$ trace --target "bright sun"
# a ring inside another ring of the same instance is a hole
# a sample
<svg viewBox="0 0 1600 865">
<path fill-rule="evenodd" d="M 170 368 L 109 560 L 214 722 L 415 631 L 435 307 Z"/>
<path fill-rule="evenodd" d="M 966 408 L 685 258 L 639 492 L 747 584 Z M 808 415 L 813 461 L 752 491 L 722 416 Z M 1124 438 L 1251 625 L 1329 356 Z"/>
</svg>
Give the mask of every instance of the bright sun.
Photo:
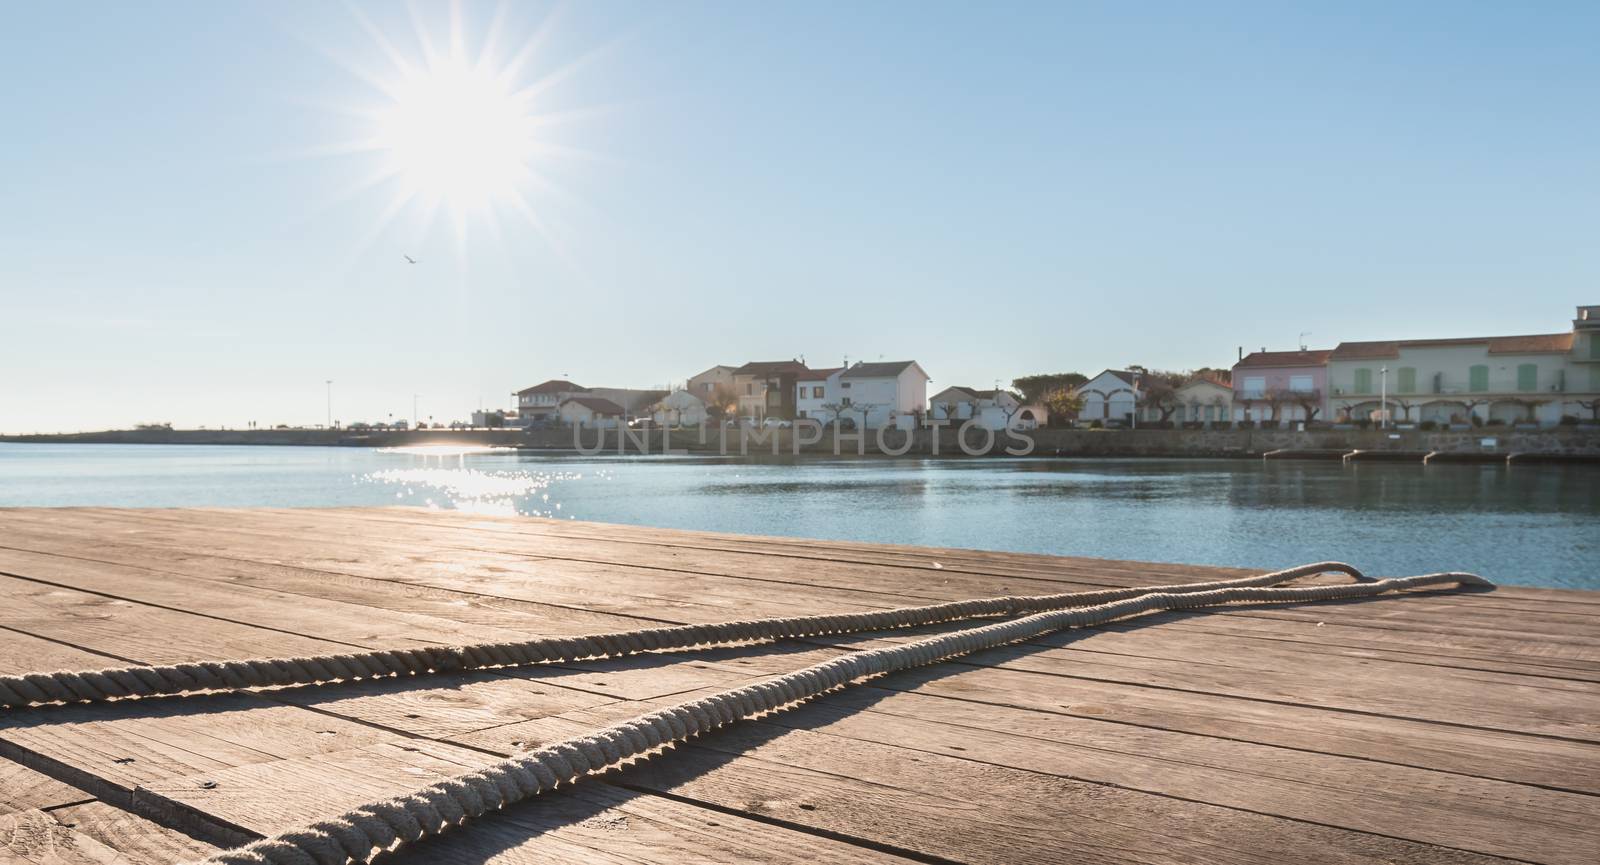
<svg viewBox="0 0 1600 865">
<path fill-rule="evenodd" d="M 535 148 L 534 119 L 524 98 L 511 91 L 504 80 L 481 67 L 456 58 L 442 58 L 426 68 L 410 70 L 388 91 L 394 102 L 378 113 L 376 143 L 409 193 L 432 202 L 444 202 L 457 212 L 484 209 L 499 195 L 517 187 L 527 178 Z"/>
<path fill-rule="evenodd" d="M 358 10 L 351 10 L 377 51 L 354 58 L 332 50 L 324 53 L 378 93 L 377 103 L 335 109 L 358 120 L 351 139 L 318 150 L 336 156 L 355 154 L 375 158 L 376 164 L 330 200 L 338 203 L 382 187 L 391 197 L 359 244 L 356 255 L 385 235 L 404 212 L 414 214 L 412 242 L 426 239 L 440 211 L 447 213 L 454 228 L 458 251 L 464 250 L 470 226 L 487 227 L 492 237 L 501 237 L 503 216 L 516 216 L 554 245 L 556 240 L 546 216 L 550 198 L 570 199 L 552 176 L 559 159 L 593 157 L 583 148 L 550 139 L 554 127 L 566 126 L 594 112 L 557 91 L 569 74 L 595 54 L 586 52 L 553 69 L 547 65 L 549 19 L 521 42 L 508 39 L 505 5 L 476 39 L 457 4 L 452 4 L 445 22 L 421 6 L 409 7 L 413 36 L 391 39 L 388 32 Z"/>
</svg>

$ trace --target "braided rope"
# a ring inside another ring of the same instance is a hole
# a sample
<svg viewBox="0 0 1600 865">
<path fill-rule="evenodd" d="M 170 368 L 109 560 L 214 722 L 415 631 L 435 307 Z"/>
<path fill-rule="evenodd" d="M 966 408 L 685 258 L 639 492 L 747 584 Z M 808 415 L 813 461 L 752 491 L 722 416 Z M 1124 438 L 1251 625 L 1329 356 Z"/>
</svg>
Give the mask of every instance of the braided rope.
<svg viewBox="0 0 1600 865">
<path fill-rule="evenodd" d="M 1109 602 L 1156 592 L 1200 592 L 1233 587 L 1270 586 L 1304 576 L 1338 571 L 1359 580 L 1368 579 L 1355 567 L 1339 562 L 1319 562 L 1253 577 L 1217 581 L 1048 595 L 993 597 L 867 612 L 697 624 L 513 642 L 380 650 L 319 656 L 193 662 L 159 666 L 135 666 L 89 671 L 44 672 L 0 676 L 0 709 L 51 703 L 88 702 L 238 688 L 299 685 L 562 662 L 720 644 L 834 635 L 919 626 L 984 617 L 1000 617 Z"/>
<path fill-rule="evenodd" d="M 1280 588 L 1241 586 L 1194 591 L 1154 591 L 1093 606 L 1053 610 L 889 647 L 851 653 L 780 676 L 666 708 L 429 785 L 413 793 L 360 806 L 344 814 L 204 859 L 206 865 L 342 865 L 365 862 L 377 853 L 441 833 L 481 815 L 534 796 L 667 744 L 680 742 L 751 716 L 784 708 L 867 677 L 930 664 L 985 649 L 1032 639 L 1058 630 L 1098 624 L 1155 611 L 1202 608 L 1237 603 L 1281 603 L 1371 597 L 1391 591 L 1449 583 L 1492 585 L 1479 576 L 1462 573 L 1442 573 L 1339 585 Z"/>
</svg>

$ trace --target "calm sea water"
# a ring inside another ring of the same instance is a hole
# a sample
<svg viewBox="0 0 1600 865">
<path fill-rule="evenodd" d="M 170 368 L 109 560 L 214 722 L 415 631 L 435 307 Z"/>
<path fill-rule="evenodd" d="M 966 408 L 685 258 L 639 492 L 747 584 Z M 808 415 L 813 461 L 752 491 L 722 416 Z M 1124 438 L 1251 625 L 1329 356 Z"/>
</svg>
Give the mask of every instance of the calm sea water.
<svg viewBox="0 0 1600 865">
<path fill-rule="evenodd" d="M 1196 460 L 806 459 L 779 462 L 690 457 L 579 458 L 504 451 L 466 454 L 354 448 L 0 444 L 0 506 L 98 505 L 131 507 L 412 505 L 697 529 L 1266 568 L 1337 558 L 1382 575 L 1464 568 L 1508 583 L 1600 589 L 1600 467 L 1372 464 Z"/>
</svg>

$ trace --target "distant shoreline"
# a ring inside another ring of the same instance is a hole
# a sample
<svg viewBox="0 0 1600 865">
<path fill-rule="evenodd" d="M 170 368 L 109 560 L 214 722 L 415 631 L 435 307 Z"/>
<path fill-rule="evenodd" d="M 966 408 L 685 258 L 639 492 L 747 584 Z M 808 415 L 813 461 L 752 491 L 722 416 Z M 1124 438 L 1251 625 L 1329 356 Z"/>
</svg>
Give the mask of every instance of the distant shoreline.
<svg viewBox="0 0 1600 865">
<path fill-rule="evenodd" d="M 1019 444 L 1000 435 L 988 450 L 987 456 L 1094 458 L 1161 457 L 1173 458 L 1340 459 L 1354 451 L 1356 460 L 1467 462 L 1552 459 L 1600 462 L 1600 430 L 1583 427 L 1520 429 L 1490 427 L 1468 431 L 1442 431 L 1214 429 L 1210 430 L 1116 430 L 1042 429 L 1026 433 L 1034 445 L 1028 454 L 1007 453 L 1007 447 Z M 506 447 L 545 453 L 596 454 L 640 453 L 638 438 L 630 438 L 619 452 L 617 431 L 584 431 L 582 451 L 575 447 L 572 431 L 564 429 L 527 432 L 519 429 L 371 431 L 300 429 L 256 430 L 178 430 L 156 429 L 0 436 L 3 443 L 396 447 L 446 445 Z M 795 455 L 790 430 L 773 430 L 769 438 L 741 443 L 731 432 L 725 445 L 717 432 L 710 431 L 702 444 L 698 430 L 676 430 L 665 443 L 662 430 L 651 431 L 647 453 L 687 453 L 695 455 L 772 456 Z M 883 451 L 871 431 L 860 444 L 850 435 L 841 439 L 837 456 L 968 457 L 955 444 L 954 431 L 944 430 L 936 443 L 930 431 L 924 429 L 907 441 L 903 433 L 890 433 Z M 800 448 L 798 456 L 833 456 L 837 453 L 831 436 Z"/>
</svg>

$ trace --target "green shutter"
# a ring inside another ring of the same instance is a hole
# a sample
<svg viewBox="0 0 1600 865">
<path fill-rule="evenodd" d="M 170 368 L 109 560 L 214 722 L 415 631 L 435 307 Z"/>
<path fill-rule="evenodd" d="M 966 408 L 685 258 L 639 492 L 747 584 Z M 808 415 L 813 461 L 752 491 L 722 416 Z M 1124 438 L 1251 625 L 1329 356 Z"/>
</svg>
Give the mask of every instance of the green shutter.
<svg viewBox="0 0 1600 865">
<path fill-rule="evenodd" d="M 1593 392 L 1600 392 L 1600 365 L 1589 367 L 1589 390 Z"/>
<path fill-rule="evenodd" d="M 1475 365 L 1470 368 L 1469 392 L 1486 392 L 1489 390 L 1488 383 L 1488 367 L 1485 365 Z"/>
<path fill-rule="evenodd" d="M 1537 391 L 1537 377 L 1538 369 L 1536 364 L 1519 364 L 1517 370 L 1517 390 L 1522 391 Z"/>
<path fill-rule="evenodd" d="M 1416 368 L 1404 367 L 1398 370 L 1398 383 L 1397 392 L 1402 393 L 1416 393 Z"/>
<path fill-rule="evenodd" d="M 1590 359 L 1600 360 L 1600 334 L 1590 335 L 1589 342 L 1590 350 L 1589 355 Z"/>
<path fill-rule="evenodd" d="M 1372 370 L 1369 368 L 1359 368 L 1354 371 L 1354 392 L 1358 394 L 1368 394 L 1372 392 Z"/>
</svg>

